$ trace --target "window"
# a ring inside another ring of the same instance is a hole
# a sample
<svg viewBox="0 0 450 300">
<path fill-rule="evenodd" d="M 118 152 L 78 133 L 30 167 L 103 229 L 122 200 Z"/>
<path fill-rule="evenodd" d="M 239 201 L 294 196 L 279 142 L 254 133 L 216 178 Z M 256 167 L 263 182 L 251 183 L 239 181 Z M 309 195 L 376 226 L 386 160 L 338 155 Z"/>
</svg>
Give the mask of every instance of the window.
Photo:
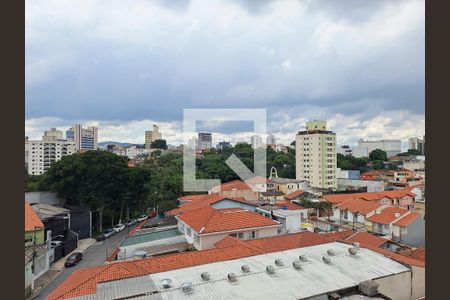
<svg viewBox="0 0 450 300">
<path fill-rule="evenodd" d="M 198 243 L 200 242 L 199 235 L 198 234 L 194 234 L 194 240 L 197 244 Z"/>
<path fill-rule="evenodd" d="M 244 235 L 243 232 L 239 232 L 237 235 L 237 236 L 239 239 L 243 239 Z"/>
<path fill-rule="evenodd" d="M 190 238 L 192 236 L 192 232 L 190 228 L 186 228 L 186 233 Z"/>
<path fill-rule="evenodd" d="M 251 231 L 250 234 L 250 238 L 252 239 L 256 239 L 257 237 L 257 232 L 255 231 Z"/>
<path fill-rule="evenodd" d="M 33 237 L 31 236 L 27 236 L 29 237 L 25 237 L 25 243 L 29 243 L 33 241 Z"/>
</svg>

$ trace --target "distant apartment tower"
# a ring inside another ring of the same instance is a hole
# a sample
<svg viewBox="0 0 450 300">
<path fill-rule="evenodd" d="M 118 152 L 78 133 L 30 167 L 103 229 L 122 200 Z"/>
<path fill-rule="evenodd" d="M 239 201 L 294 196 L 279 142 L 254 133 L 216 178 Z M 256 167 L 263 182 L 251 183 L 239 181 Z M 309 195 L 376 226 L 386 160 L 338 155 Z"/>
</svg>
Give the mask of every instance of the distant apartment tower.
<svg viewBox="0 0 450 300">
<path fill-rule="evenodd" d="M 146 149 L 150 149 L 151 147 L 151 143 L 157 140 L 162 139 L 162 134 L 159 130 L 159 126 L 155 125 L 153 125 L 153 129 L 148 131 L 145 131 L 145 147 Z"/>
<path fill-rule="evenodd" d="M 273 134 L 269 134 L 267 137 L 266 142 L 267 140 L 267 145 L 272 146 L 272 145 L 276 145 L 276 139 L 274 135 Z"/>
<path fill-rule="evenodd" d="M 401 152 L 401 139 L 388 140 L 370 141 L 365 141 L 362 139 L 360 139 L 357 146 L 353 148 L 353 156 L 358 157 L 368 157 L 371 152 L 376 149 L 380 149 L 386 152 L 388 157 L 395 156 Z"/>
<path fill-rule="evenodd" d="M 353 148 L 348 145 L 342 145 L 337 147 L 337 154 L 341 154 L 345 156 L 349 156 L 353 155 Z"/>
<path fill-rule="evenodd" d="M 76 150 L 79 151 L 98 150 L 98 127 L 92 127 L 82 128 L 82 124 L 74 124 L 70 129 L 66 131 L 66 140 L 75 142 Z"/>
<path fill-rule="evenodd" d="M 29 140 L 26 136 L 25 141 L 25 164 L 29 175 L 40 175 L 46 172 L 55 161 L 59 161 L 62 157 L 76 153 L 76 146 L 74 141 L 63 139 L 63 132 L 52 128 L 51 130 L 45 131 L 44 135 L 41 140 Z"/>
<path fill-rule="evenodd" d="M 231 143 L 227 141 L 221 141 L 223 142 L 219 142 L 217 145 L 217 149 L 219 150 L 223 150 L 227 148 L 230 148 L 231 147 Z"/>
<path fill-rule="evenodd" d="M 263 145 L 261 136 L 257 135 L 253 135 L 251 138 L 251 144 L 253 149 L 256 149 L 262 147 Z"/>
<path fill-rule="evenodd" d="M 425 153 L 425 135 L 422 140 L 416 137 L 409 138 L 408 141 L 408 149 L 411 149 L 418 150 L 421 155 L 424 155 Z"/>
<path fill-rule="evenodd" d="M 337 186 L 336 175 L 337 160 L 336 153 L 336 135 L 334 132 L 327 130 L 327 126 L 326 121 L 311 121 L 306 123 L 306 130 L 298 132 L 296 136 L 296 180 L 305 180 L 309 182 L 311 187 L 315 188 L 335 190 Z"/>
<path fill-rule="evenodd" d="M 212 133 L 208 133 L 204 132 L 202 133 L 198 133 L 198 138 L 196 142 L 197 144 L 196 148 L 200 151 L 207 150 L 212 148 Z"/>
</svg>

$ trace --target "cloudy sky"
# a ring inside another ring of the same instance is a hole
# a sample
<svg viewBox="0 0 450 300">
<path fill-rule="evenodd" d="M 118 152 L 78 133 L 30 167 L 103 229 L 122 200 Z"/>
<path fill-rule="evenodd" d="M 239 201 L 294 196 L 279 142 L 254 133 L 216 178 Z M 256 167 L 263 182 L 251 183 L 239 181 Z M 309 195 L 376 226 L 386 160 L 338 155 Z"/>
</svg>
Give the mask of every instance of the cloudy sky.
<svg viewBox="0 0 450 300">
<path fill-rule="evenodd" d="M 279 141 L 287 143 L 294 139 L 295 132 L 303 128 L 306 120 L 327 119 L 330 129 L 337 133 L 339 143 L 354 143 L 359 139 L 400 138 L 404 140 L 412 136 L 423 136 L 425 129 L 424 106 L 424 51 L 424 1 L 406 0 L 341 0 L 259 0 L 190 0 L 90 0 L 27 0 L 26 6 L 26 134 L 31 138 L 39 138 L 46 129 L 53 127 L 64 129 L 74 123 L 100 126 L 99 137 L 101 141 L 112 140 L 125 142 L 144 143 L 144 131 L 156 123 L 161 125 L 164 137 L 171 143 L 181 142 L 183 108 L 267 108 L 268 132 L 274 133 Z M 245 134 L 226 132 L 242 139 Z M 227 138 L 222 134 L 216 134 L 216 139 Z"/>
</svg>

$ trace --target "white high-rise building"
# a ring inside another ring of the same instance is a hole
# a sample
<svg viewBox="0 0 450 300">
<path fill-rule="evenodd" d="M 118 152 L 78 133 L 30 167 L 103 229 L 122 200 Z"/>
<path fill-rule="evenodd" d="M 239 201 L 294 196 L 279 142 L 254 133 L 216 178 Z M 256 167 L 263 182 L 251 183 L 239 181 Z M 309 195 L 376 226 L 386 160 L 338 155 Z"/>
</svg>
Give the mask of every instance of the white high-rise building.
<svg viewBox="0 0 450 300">
<path fill-rule="evenodd" d="M 314 188 L 335 190 L 337 188 L 336 171 L 337 164 L 336 149 L 336 134 L 331 131 L 327 130 L 326 121 L 311 121 L 306 123 L 306 130 L 298 132 L 296 136 L 296 179 L 309 181 L 311 187 Z"/>
<path fill-rule="evenodd" d="M 197 151 L 201 151 L 208 150 L 212 148 L 212 133 L 200 132 L 199 134 L 198 132 L 198 137 L 196 143 L 196 145 Z"/>
<path fill-rule="evenodd" d="M 368 157 L 371 152 L 376 149 L 380 149 L 386 152 L 388 158 L 389 157 L 394 156 L 401 153 L 401 139 L 391 140 L 367 141 L 360 139 L 357 146 L 353 148 L 353 156 L 358 157 Z"/>
<path fill-rule="evenodd" d="M 258 148 L 263 147 L 262 139 L 261 136 L 257 135 L 253 135 L 251 138 L 251 144 L 253 149 L 257 149 Z"/>
<path fill-rule="evenodd" d="M 267 145 L 269 146 L 276 145 L 276 139 L 274 135 L 273 134 L 269 134 L 267 137 Z"/>
<path fill-rule="evenodd" d="M 408 149 L 411 149 L 418 150 L 421 155 L 424 155 L 425 153 L 425 135 L 422 140 L 416 137 L 409 138 L 408 141 Z"/>
<path fill-rule="evenodd" d="M 76 146 L 74 141 L 70 141 L 62 139 L 63 133 L 60 131 L 53 128 L 50 130 L 45 132 L 41 140 L 29 140 L 26 136 L 25 141 L 25 164 L 29 175 L 41 175 L 47 171 L 53 162 L 58 161 L 63 157 L 77 152 Z"/>
<path fill-rule="evenodd" d="M 151 143 L 157 140 L 162 139 L 162 134 L 159 129 L 159 126 L 155 125 L 153 125 L 153 130 L 145 131 L 145 147 L 146 149 L 150 149 L 151 147 Z"/>
<path fill-rule="evenodd" d="M 92 127 L 82 128 L 82 124 L 74 124 L 70 129 L 66 131 L 66 137 L 68 141 L 74 141 L 76 146 L 76 151 L 98 150 L 98 127 Z"/>
</svg>

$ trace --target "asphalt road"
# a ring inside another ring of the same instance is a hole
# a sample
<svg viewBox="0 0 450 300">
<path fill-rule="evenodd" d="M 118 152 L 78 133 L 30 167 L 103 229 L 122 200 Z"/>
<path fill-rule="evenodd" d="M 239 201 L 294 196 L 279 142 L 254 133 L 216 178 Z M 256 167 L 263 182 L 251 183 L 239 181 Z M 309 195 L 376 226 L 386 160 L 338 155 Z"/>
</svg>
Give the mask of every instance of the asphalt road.
<svg viewBox="0 0 450 300">
<path fill-rule="evenodd" d="M 106 241 L 97 242 L 88 248 L 86 250 L 83 254 L 83 260 L 73 267 L 64 267 L 57 277 L 50 283 L 45 287 L 39 291 L 33 299 L 43 300 L 73 272 L 78 269 L 83 268 L 104 265 L 107 255 L 109 256 L 116 248 L 120 243 L 127 235 L 128 231 L 133 228 L 126 229 L 118 233 L 111 237 Z"/>
</svg>

